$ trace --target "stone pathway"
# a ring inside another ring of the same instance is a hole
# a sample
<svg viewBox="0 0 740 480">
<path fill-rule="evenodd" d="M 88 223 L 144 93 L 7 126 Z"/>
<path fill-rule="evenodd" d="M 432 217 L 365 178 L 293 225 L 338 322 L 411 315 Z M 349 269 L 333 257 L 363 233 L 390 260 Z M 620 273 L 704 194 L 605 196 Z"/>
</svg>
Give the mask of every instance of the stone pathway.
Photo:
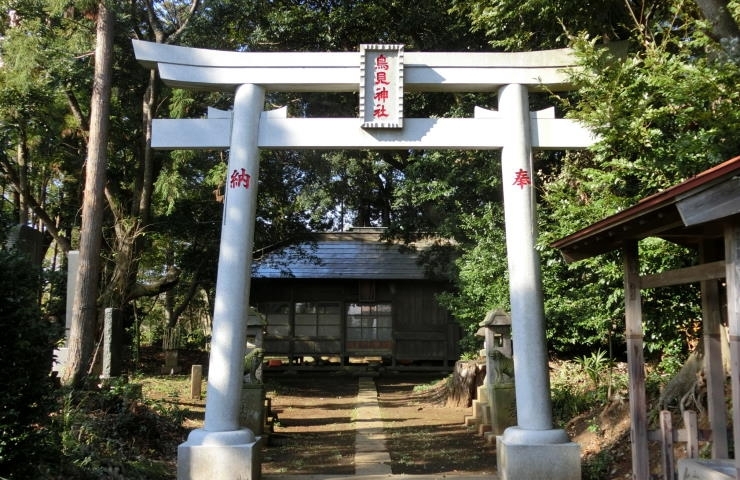
<svg viewBox="0 0 740 480">
<path fill-rule="evenodd" d="M 360 377 L 357 401 L 354 416 L 356 427 L 355 450 L 355 475 L 391 475 L 391 460 L 389 452 L 386 450 L 385 437 L 378 401 L 376 387 L 372 377 Z"/>
<path fill-rule="evenodd" d="M 393 475 L 391 469 L 391 460 L 390 455 L 386 448 L 384 429 L 380 411 L 375 383 L 373 377 L 360 377 L 358 392 L 353 420 L 356 426 L 355 449 L 355 475 L 263 475 L 263 480 L 381 480 L 385 479 L 398 480 L 442 480 L 452 478 L 462 480 L 496 480 L 496 475 L 455 474 L 445 473 L 425 475 Z"/>
</svg>

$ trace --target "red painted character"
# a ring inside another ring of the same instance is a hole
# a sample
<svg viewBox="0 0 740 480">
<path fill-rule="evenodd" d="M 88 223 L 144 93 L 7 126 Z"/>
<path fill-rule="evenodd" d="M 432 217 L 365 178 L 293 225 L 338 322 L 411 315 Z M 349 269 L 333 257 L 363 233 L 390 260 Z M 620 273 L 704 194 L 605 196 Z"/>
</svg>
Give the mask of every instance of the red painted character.
<svg viewBox="0 0 740 480">
<path fill-rule="evenodd" d="M 375 85 L 389 85 L 390 83 L 387 79 L 387 73 L 384 71 L 380 71 L 375 73 Z"/>
<path fill-rule="evenodd" d="M 527 171 L 523 169 L 519 169 L 516 173 L 516 176 L 513 185 L 518 185 L 522 190 L 525 186 L 533 184 Z"/>
<path fill-rule="evenodd" d="M 249 187 L 251 176 L 247 174 L 245 169 L 241 167 L 241 171 L 235 169 L 232 173 L 230 177 L 230 188 L 236 188 L 242 186 L 248 190 Z"/>
<path fill-rule="evenodd" d="M 389 117 L 389 114 L 386 109 L 385 105 L 380 105 L 380 106 L 374 109 L 374 118 L 384 118 Z"/>
<path fill-rule="evenodd" d="M 375 69 L 378 70 L 387 70 L 389 69 L 389 65 L 387 61 L 387 57 L 381 54 L 376 58 Z"/>
<path fill-rule="evenodd" d="M 378 102 L 383 102 L 389 99 L 389 92 L 385 87 L 381 87 L 375 90 L 374 99 L 380 101 Z"/>
</svg>

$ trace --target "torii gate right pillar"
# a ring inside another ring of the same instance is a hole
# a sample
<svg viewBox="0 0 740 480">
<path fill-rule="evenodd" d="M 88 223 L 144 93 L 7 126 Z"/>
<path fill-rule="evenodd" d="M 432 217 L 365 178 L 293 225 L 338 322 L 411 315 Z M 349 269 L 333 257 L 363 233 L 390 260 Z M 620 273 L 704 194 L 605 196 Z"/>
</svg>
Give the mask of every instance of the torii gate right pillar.
<svg viewBox="0 0 740 480">
<path fill-rule="evenodd" d="M 501 152 L 508 266 L 510 287 L 514 367 L 518 426 L 507 428 L 497 439 L 498 472 L 501 480 L 577 480 L 581 479 L 580 446 L 570 441 L 563 429 L 553 429 L 540 266 L 539 256 L 536 249 L 536 205 L 532 159 L 532 147 L 528 92 L 524 85 L 510 84 L 499 88 L 499 114 L 505 119 L 508 130 Z"/>
</svg>

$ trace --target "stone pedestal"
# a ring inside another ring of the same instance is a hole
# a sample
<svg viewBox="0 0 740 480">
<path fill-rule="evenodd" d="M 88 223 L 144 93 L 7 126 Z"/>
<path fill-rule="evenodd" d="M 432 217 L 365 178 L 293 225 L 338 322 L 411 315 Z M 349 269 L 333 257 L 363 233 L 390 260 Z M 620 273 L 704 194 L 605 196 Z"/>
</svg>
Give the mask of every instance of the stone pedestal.
<svg viewBox="0 0 740 480">
<path fill-rule="evenodd" d="M 245 427 L 251 430 L 256 435 L 262 435 L 264 428 L 265 416 L 265 390 L 263 384 L 249 384 L 245 383 L 242 387 L 241 398 L 241 403 L 239 417 L 239 423 L 241 427 Z"/>
<path fill-rule="evenodd" d="M 492 433 L 499 435 L 503 433 L 506 428 L 516 425 L 516 394 L 513 382 L 512 383 L 498 384 L 489 386 L 489 402 L 491 410 L 491 421 Z"/>
<path fill-rule="evenodd" d="M 499 480 L 581 480 L 580 446 L 576 443 L 570 442 L 564 430 L 525 431 L 515 427 L 509 427 L 502 436 L 497 437 L 497 456 Z"/>
<path fill-rule="evenodd" d="M 177 472 L 177 480 L 259 480 L 261 476 L 261 437 L 256 437 L 247 429 L 230 432 L 205 432 L 201 430 L 192 431 L 186 442 L 178 446 Z"/>
</svg>

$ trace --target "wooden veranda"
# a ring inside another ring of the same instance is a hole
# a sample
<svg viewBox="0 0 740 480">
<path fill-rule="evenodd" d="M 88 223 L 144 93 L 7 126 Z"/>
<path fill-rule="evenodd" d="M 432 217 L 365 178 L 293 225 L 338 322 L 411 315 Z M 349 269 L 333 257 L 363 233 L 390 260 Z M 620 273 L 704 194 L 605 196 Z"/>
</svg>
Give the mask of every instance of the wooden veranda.
<svg viewBox="0 0 740 480">
<path fill-rule="evenodd" d="M 727 407 L 725 397 L 725 377 L 720 342 L 729 341 L 732 399 L 732 427 L 734 446 L 740 444 L 740 157 L 736 157 L 668 189 L 644 199 L 632 207 L 604 219 L 553 243 L 552 247 L 560 249 L 567 261 L 576 261 L 616 250 L 622 253 L 624 269 L 626 337 L 628 358 L 633 477 L 637 480 L 649 479 L 647 408 L 645 389 L 641 290 L 690 283 L 700 283 L 705 371 L 707 386 L 708 417 L 711 430 L 712 459 L 728 459 Z M 694 249 L 697 255 L 696 266 L 640 276 L 638 241 L 649 237 L 658 237 Z M 725 293 L 727 306 L 726 317 L 729 339 L 722 338 L 723 300 Z M 740 456 L 735 455 L 735 478 L 740 479 Z M 726 292 L 722 291 L 723 279 Z"/>
</svg>

